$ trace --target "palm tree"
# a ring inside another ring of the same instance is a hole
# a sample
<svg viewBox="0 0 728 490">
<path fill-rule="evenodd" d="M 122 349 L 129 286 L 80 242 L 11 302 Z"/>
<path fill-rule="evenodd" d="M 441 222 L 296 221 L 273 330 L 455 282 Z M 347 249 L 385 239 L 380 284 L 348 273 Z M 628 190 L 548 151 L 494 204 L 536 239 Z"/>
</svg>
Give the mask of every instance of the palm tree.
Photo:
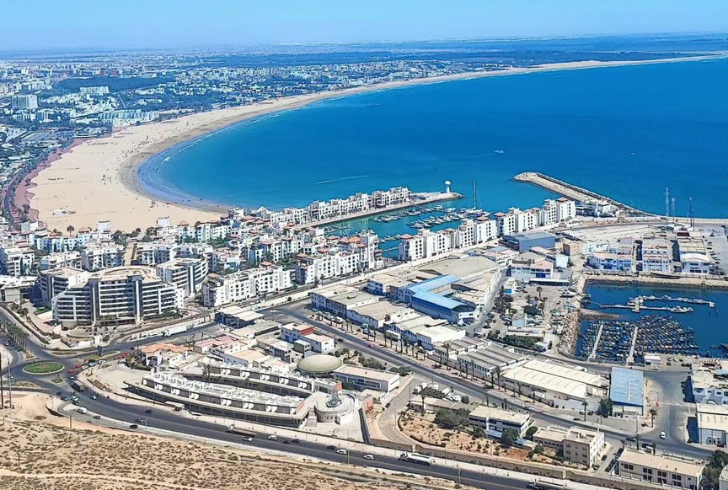
<svg viewBox="0 0 728 490">
<path fill-rule="evenodd" d="M 658 413 L 656 409 L 655 408 L 651 408 L 649 411 L 649 412 L 651 419 L 651 427 L 654 428 L 654 420 Z"/>
<path fill-rule="evenodd" d="M 72 235 L 75 230 L 75 228 L 71 225 L 70 224 L 67 228 L 69 235 Z"/>
<path fill-rule="evenodd" d="M 582 402 L 584 418 L 584 421 L 586 421 L 587 411 L 588 403 L 586 400 Z"/>
</svg>

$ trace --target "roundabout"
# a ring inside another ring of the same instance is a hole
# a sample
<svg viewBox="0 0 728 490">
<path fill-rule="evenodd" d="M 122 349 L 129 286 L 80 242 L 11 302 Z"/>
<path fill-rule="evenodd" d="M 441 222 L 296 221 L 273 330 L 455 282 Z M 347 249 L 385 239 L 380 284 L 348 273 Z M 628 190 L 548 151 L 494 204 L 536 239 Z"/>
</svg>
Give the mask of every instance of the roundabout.
<svg viewBox="0 0 728 490">
<path fill-rule="evenodd" d="M 39 362 L 34 362 L 23 367 L 23 372 L 34 375 L 47 375 L 60 373 L 64 370 L 64 366 L 62 363 L 53 361 L 37 361 Z"/>
</svg>

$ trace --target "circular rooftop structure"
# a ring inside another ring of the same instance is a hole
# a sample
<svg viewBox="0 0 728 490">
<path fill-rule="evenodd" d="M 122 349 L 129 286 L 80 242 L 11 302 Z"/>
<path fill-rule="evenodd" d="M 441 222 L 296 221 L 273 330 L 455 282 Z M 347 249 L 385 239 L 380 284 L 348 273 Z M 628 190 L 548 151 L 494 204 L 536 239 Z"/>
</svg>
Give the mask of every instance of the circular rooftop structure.
<svg viewBox="0 0 728 490">
<path fill-rule="evenodd" d="M 305 358 L 298 362 L 297 367 L 302 372 L 313 374 L 323 374 L 331 372 L 342 366 L 343 362 L 336 357 L 331 355 L 320 354 L 318 355 L 313 355 Z"/>
</svg>

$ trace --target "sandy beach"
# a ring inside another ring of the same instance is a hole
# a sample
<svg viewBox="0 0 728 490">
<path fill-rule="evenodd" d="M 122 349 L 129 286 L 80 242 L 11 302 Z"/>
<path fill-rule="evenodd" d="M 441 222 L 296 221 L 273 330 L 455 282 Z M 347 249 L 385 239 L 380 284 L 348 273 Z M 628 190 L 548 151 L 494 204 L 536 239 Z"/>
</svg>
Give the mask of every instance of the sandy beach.
<svg viewBox="0 0 728 490">
<path fill-rule="evenodd" d="M 29 177 L 30 185 L 23 187 L 19 195 L 26 198 L 32 208 L 49 229 L 63 231 L 70 225 L 77 229 L 84 227 L 95 227 L 99 221 L 111 220 L 113 228 L 126 231 L 153 226 L 159 217 L 169 217 L 172 222 L 213 220 L 227 213 L 227 207 L 198 201 L 182 204 L 162 201 L 143 190 L 136 178 L 136 168 L 150 157 L 179 143 L 251 118 L 279 111 L 295 109 L 320 100 L 361 93 L 415 85 L 492 76 L 503 76 L 536 72 L 675 62 L 699 61 L 717 57 L 716 55 L 655 60 L 607 62 L 587 61 L 569 63 L 558 63 L 529 68 L 514 68 L 495 71 L 470 73 L 397 82 L 288 98 L 248 106 L 225 109 L 188 115 L 172 120 L 124 128 L 107 137 L 85 141 L 74 146 Z"/>
</svg>

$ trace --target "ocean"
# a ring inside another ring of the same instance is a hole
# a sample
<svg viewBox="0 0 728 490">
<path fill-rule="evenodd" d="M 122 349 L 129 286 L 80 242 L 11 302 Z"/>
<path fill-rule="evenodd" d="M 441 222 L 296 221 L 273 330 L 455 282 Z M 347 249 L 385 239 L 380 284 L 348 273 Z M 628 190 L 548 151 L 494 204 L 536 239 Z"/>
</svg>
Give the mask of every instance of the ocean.
<svg viewBox="0 0 728 490">
<path fill-rule="evenodd" d="M 511 181 L 518 172 L 535 170 L 593 190 L 649 212 L 664 213 L 665 187 L 669 187 L 678 215 L 688 215 L 689 198 L 693 196 L 696 217 L 726 217 L 728 207 L 728 59 L 719 60 L 557 71 L 455 81 L 379 91 L 322 101 L 305 107 L 246 121 L 191 142 L 184 143 L 154 157 L 138 170 L 145 188 L 167 200 L 203 200 L 230 206 L 265 206 L 275 209 L 401 185 L 420 192 L 444 189 L 444 180 L 451 180 L 454 190 L 466 196 L 457 206 L 473 206 L 473 182 L 477 184 L 478 206 L 490 211 L 539 205 L 552 194 L 536 187 Z M 403 220 L 372 228 L 381 233 L 400 233 L 407 230 Z M 367 226 L 365 220 L 354 226 Z"/>
</svg>

